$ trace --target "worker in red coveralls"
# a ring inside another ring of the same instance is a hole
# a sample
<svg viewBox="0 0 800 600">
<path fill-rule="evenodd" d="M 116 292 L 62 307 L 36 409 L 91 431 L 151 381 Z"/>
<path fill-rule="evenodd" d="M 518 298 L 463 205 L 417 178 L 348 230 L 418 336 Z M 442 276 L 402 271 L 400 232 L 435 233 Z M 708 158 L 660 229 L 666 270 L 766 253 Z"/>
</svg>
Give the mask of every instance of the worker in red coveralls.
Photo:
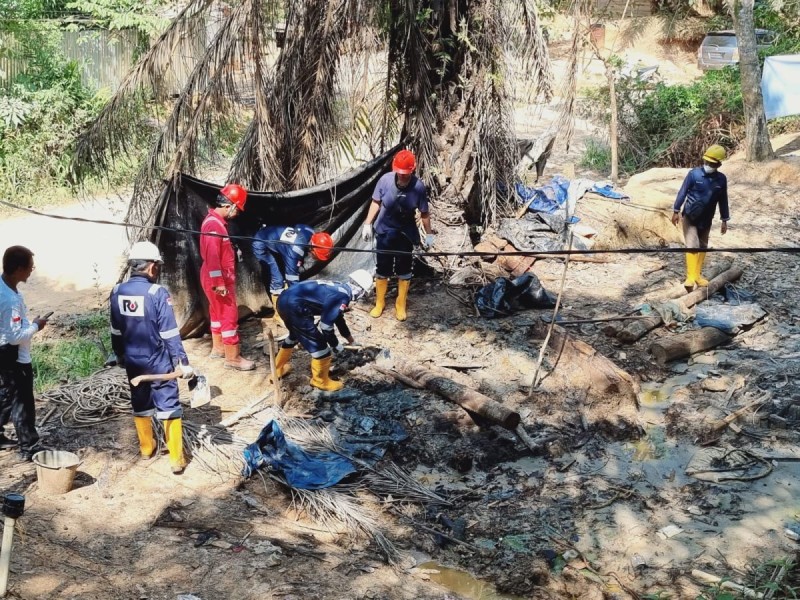
<svg viewBox="0 0 800 600">
<path fill-rule="evenodd" d="M 235 269 L 237 256 L 228 234 L 227 222 L 234 218 L 244 210 L 247 198 L 247 191 L 237 184 L 227 184 L 218 194 L 215 207 L 210 209 L 201 226 L 200 251 L 202 259 L 201 272 L 201 284 L 209 303 L 210 326 L 213 340 L 211 358 L 225 358 L 224 367 L 245 371 L 253 370 L 255 366 L 254 362 L 241 356 L 240 351 L 240 339 L 238 333 L 238 309 L 236 297 L 236 282 Z"/>
</svg>

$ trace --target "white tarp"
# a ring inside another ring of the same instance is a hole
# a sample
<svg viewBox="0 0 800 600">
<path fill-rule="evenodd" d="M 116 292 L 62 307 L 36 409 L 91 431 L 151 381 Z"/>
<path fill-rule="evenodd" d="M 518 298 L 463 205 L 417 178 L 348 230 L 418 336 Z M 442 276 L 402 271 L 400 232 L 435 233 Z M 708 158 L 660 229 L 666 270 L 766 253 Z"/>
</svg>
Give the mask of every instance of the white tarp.
<svg viewBox="0 0 800 600">
<path fill-rule="evenodd" d="M 780 117 L 800 114 L 800 55 L 782 55 L 766 57 L 764 65 L 761 84 L 766 118 L 771 119 Z"/>
</svg>

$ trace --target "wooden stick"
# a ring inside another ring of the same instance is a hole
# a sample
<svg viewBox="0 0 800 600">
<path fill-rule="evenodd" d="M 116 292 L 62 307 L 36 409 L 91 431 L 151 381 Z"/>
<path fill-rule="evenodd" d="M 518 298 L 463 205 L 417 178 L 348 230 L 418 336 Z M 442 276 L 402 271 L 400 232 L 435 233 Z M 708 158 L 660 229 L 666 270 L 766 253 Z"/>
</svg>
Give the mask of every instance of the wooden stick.
<svg viewBox="0 0 800 600">
<path fill-rule="evenodd" d="M 180 378 L 183 374 L 180 370 L 168 374 L 148 374 L 136 376 L 129 381 L 134 388 L 143 382 L 164 381 Z"/>
<path fill-rule="evenodd" d="M 583 324 L 594 323 L 609 322 L 629 320 L 638 320 L 652 318 L 644 315 L 632 315 L 634 316 L 626 315 L 628 316 L 623 316 L 599 318 L 594 318 L 567 320 L 555 321 L 559 325 L 564 325 Z M 549 323 L 550 321 L 549 317 L 544 316 L 540 318 L 545 322 Z"/>
<path fill-rule="evenodd" d="M 725 581 L 719 577 L 694 568 L 691 573 L 693 577 L 706 583 L 713 584 L 719 584 L 719 588 L 740 592 L 745 598 L 763 599 L 764 597 L 763 593 L 754 590 L 745 586 L 729 581 Z"/>
<path fill-rule="evenodd" d="M 411 378 L 401 374 L 393 370 L 385 369 L 378 366 L 373 366 L 377 371 L 383 374 L 394 378 L 398 381 L 406 385 L 415 389 L 425 389 L 425 386 L 419 382 Z"/>
<path fill-rule="evenodd" d="M 535 195 L 529 199 L 524 205 L 520 207 L 515 215 L 516 218 L 519 219 L 523 217 L 528 210 L 530 206 L 533 202 L 536 197 Z"/>
<path fill-rule="evenodd" d="M 58 407 L 54 406 L 47 412 L 40 422 L 38 426 L 38 427 L 42 427 L 56 411 Z"/>
<path fill-rule="evenodd" d="M 271 328 L 267 333 L 268 340 L 266 345 L 268 349 L 271 374 L 274 386 L 274 394 L 275 392 L 274 403 L 283 409 L 283 402 L 281 390 L 281 385 L 277 374 L 276 363 L 275 340 Z"/>
<path fill-rule="evenodd" d="M 234 424 L 240 420 L 249 416 L 257 412 L 262 409 L 261 404 L 265 402 L 273 392 L 268 392 L 241 409 L 233 415 L 218 423 L 219 426 L 228 427 Z"/>
<path fill-rule="evenodd" d="M 763 397 L 735 411 L 726 417 L 712 424 L 711 429 L 712 432 L 716 432 L 722 430 L 729 424 L 733 422 L 745 414 L 750 410 L 758 405 L 762 404 L 767 401 Z"/>
</svg>

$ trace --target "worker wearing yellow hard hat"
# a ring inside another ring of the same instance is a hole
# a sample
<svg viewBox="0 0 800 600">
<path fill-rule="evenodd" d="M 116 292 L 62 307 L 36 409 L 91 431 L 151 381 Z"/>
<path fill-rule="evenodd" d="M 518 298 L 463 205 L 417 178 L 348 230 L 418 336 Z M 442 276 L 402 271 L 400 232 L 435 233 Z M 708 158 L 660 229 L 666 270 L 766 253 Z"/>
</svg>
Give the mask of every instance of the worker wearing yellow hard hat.
<svg viewBox="0 0 800 600">
<path fill-rule="evenodd" d="M 727 233 L 727 223 L 730 219 L 726 176 L 718 170 L 728 155 L 724 147 L 716 144 L 709 147 L 702 156 L 703 165 L 692 169 L 687 175 L 674 202 L 672 221 L 676 227 L 681 220 L 686 248 L 701 249 L 707 248 L 711 226 L 718 206 L 721 219 L 721 235 Z M 688 288 L 708 286 L 708 280 L 701 275 L 706 253 L 701 251 L 686 252 L 686 278 L 683 285 Z"/>
</svg>

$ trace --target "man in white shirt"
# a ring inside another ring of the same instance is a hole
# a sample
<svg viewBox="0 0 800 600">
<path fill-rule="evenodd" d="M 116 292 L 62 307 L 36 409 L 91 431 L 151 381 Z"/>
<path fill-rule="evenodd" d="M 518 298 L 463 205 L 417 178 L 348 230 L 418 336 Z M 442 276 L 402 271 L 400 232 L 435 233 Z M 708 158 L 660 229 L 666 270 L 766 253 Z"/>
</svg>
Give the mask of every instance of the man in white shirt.
<svg viewBox="0 0 800 600">
<path fill-rule="evenodd" d="M 26 282 L 35 268 L 32 251 L 22 246 L 11 246 L 3 254 L 3 271 L 0 283 L 0 449 L 14 446 L 1 430 L 10 420 L 13 424 L 17 435 L 20 456 L 25 460 L 30 460 L 37 449 L 39 437 L 35 427 L 35 407 L 33 389 L 33 372 L 31 362 L 30 346 L 33 335 L 47 326 L 47 319 L 39 317 L 29 322 L 24 301 L 17 287 L 19 283 Z"/>
</svg>

